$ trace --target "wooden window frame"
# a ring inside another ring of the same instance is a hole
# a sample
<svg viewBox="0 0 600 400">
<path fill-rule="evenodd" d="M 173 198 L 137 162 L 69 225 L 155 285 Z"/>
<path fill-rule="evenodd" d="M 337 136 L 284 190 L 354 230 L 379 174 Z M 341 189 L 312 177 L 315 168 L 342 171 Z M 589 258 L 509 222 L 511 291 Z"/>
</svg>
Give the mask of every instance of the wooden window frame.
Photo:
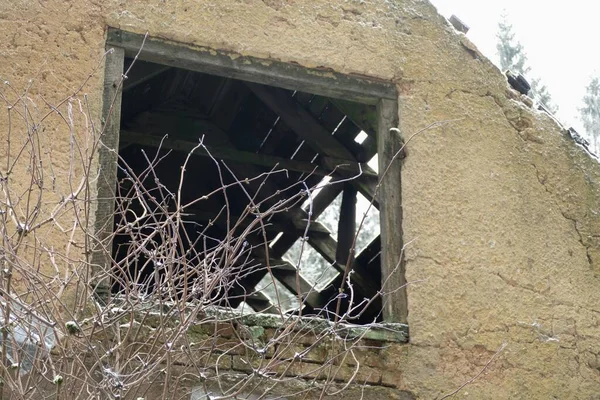
<svg viewBox="0 0 600 400">
<path fill-rule="evenodd" d="M 406 323 L 408 313 L 403 251 L 401 185 L 401 160 L 394 156 L 401 145 L 396 133 L 389 130 L 398 127 L 398 98 L 396 86 L 391 82 L 369 77 L 340 74 L 329 70 L 307 68 L 294 64 L 245 56 L 230 52 L 185 45 L 151 38 L 113 28 L 108 28 L 106 48 L 112 50 L 106 55 L 102 114 L 103 134 L 98 156 L 99 171 L 97 192 L 98 198 L 94 229 L 104 251 L 95 251 L 92 255 L 92 265 L 104 265 L 109 262 L 106 258 L 106 249 L 110 249 L 111 243 L 106 243 L 112 232 L 117 165 L 122 91 L 121 83 L 125 57 L 136 57 L 140 60 L 214 75 L 310 93 L 377 106 L 377 149 L 380 178 L 379 198 L 386 201 L 379 201 L 381 246 L 381 263 L 383 298 L 383 317 L 385 322 Z M 109 289 L 98 284 L 96 290 L 101 292 Z"/>
</svg>

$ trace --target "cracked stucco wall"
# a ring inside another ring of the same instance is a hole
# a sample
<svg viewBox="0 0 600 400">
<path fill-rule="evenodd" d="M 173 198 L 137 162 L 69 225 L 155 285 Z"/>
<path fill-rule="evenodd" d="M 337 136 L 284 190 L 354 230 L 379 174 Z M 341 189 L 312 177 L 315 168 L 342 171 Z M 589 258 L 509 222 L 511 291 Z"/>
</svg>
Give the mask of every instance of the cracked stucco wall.
<svg viewBox="0 0 600 400">
<path fill-rule="evenodd" d="M 411 344 L 388 349 L 384 374 L 391 383 L 421 399 L 439 398 L 478 373 L 502 344 L 507 347 L 475 382 L 460 391 L 460 397 L 477 399 L 554 398 L 597 398 L 600 388 L 600 166 L 572 141 L 550 118 L 527 107 L 506 85 L 505 77 L 463 36 L 456 33 L 427 1 L 357 0 L 200 0 L 193 4 L 182 1 L 16 1 L 0 3 L 0 30 L 6 39 L 0 45 L 0 78 L 24 88 L 30 78 L 35 80 L 34 90 L 52 103 L 79 85 L 97 65 L 103 52 L 105 28 L 109 25 L 170 40 L 317 67 L 322 66 L 343 73 L 355 73 L 392 80 L 399 88 L 401 130 L 406 137 L 433 122 L 452 120 L 415 138 L 409 145 L 402 175 L 404 241 L 410 242 L 406 254 L 408 281 L 423 280 L 408 287 Z M 86 89 L 97 106 L 101 91 L 100 73 Z M 66 157 L 68 145 L 57 136 L 55 158 Z"/>
</svg>

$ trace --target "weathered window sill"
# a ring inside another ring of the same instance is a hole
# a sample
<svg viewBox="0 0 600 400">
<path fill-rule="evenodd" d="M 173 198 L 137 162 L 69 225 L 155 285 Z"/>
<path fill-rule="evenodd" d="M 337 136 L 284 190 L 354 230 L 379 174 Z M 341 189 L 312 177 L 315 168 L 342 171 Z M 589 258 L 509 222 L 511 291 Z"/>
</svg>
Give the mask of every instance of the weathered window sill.
<svg viewBox="0 0 600 400">
<path fill-rule="evenodd" d="M 364 339 L 382 342 L 405 343 L 409 342 L 409 332 L 407 324 L 397 323 L 374 323 L 361 325 L 330 321 L 323 318 L 306 316 L 301 317 L 285 314 L 281 315 L 269 313 L 243 313 L 236 309 L 214 306 L 202 307 L 201 312 L 195 311 L 199 316 L 200 324 L 206 324 L 221 323 L 242 325 L 251 328 L 278 329 L 283 328 L 309 332 L 317 334 L 328 333 L 333 333 L 340 338 L 348 340 Z M 166 302 L 160 305 L 152 303 L 140 305 L 134 307 L 140 315 L 167 316 L 174 318 L 178 313 L 171 302 Z M 190 304 L 189 312 L 195 307 Z M 117 306 L 116 310 L 121 310 Z"/>
<path fill-rule="evenodd" d="M 275 329 L 292 325 L 294 330 L 304 330 L 318 333 L 327 331 L 334 332 L 336 335 L 345 339 L 365 339 L 383 342 L 405 343 L 408 342 L 408 325 L 399 323 L 374 323 L 362 325 L 335 322 L 315 317 L 300 317 L 287 315 L 281 316 L 276 314 L 256 313 L 241 315 L 237 312 L 233 312 L 226 309 L 218 308 L 211 308 L 206 310 L 207 316 L 213 317 L 219 322 L 235 321 L 236 323 L 251 327 L 257 327 Z"/>
</svg>

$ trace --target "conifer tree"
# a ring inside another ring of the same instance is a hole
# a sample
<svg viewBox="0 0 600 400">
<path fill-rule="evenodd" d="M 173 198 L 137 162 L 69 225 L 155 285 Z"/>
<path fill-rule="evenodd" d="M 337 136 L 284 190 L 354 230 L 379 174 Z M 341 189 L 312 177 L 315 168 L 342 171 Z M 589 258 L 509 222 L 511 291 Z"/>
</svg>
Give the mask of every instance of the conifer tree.
<svg viewBox="0 0 600 400">
<path fill-rule="evenodd" d="M 509 70 L 516 74 L 526 75 L 531 69 L 526 65 L 527 57 L 521 43 L 515 40 L 515 36 L 512 25 L 508 21 L 507 13 L 503 13 L 499 23 L 497 37 L 498 41 L 496 47 L 500 62 L 500 66 L 503 71 Z"/>
<path fill-rule="evenodd" d="M 583 98 L 583 106 L 579 110 L 584 129 L 591 140 L 591 150 L 599 155 L 600 151 L 599 145 L 600 143 L 600 78 L 596 76 L 592 78 L 586 88 L 586 92 Z"/>
<path fill-rule="evenodd" d="M 527 63 L 527 56 L 523 46 L 515 37 L 512 24 L 509 23 L 507 14 L 503 13 L 499 23 L 497 37 L 498 41 L 496 47 L 499 58 L 500 68 L 504 71 L 509 70 L 515 74 L 520 74 L 527 77 L 531 70 Z M 530 96 L 538 103 L 542 105 L 548 110 L 554 114 L 559 108 L 553 102 L 547 88 L 538 77 L 535 79 L 528 79 L 531 86 Z"/>
</svg>

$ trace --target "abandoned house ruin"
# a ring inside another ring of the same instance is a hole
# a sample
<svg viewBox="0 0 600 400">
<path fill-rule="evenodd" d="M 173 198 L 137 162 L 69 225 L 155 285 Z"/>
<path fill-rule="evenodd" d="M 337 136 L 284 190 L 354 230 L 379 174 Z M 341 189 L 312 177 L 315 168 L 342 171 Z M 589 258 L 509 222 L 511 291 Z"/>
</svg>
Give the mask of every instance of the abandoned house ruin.
<svg viewBox="0 0 600 400">
<path fill-rule="evenodd" d="M 0 218 L 2 233 L 0 288 L 0 345 L 9 355 L 0 366 L 0 389 L 18 398 L 68 395 L 81 398 L 208 398 L 211 394 L 255 398 L 442 399 L 446 398 L 497 399 L 598 398 L 600 377 L 600 167 L 597 160 L 545 111 L 532 108 L 531 100 L 511 87 L 505 75 L 427 1 L 277 0 L 165 1 L 3 2 L 0 6 L 0 29 L 7 39 L 0 44 L 0 99 L 6 111 L 0 114 Z"/>
<path fill-rule="evenodd" d="M 257 312 L 274 312 L 274 306 L 259 288 L 271 286 L 267 271 L 272 272 L 282 296 L 295 300 L 298 292 L 305 297 L 303 315 L 323 315 L 334 312 L 335 302 L 348 263 L 353 273 L 349 276 L 357 296 L 374 300 L 357 322 L 382 321 L 382 299 L 376 295 L 381 289 L 381 237 L 376 231 L 357 255 L 349 254 L 362 215 L 357 213 L 357 198 L 370 209 L 369 218 L 377 218 L 379 203 L 377 165 L 377 134 L 379 123 L 386 132 L 397 123 L 381 107 L 389 107 L 392 114 L 396 114 L 395 89 L 385 82 L 339 77 L 337 82 L 311 78 L 303 69 L 275 63 L 262 68 L 256 59 L 241 58 L 232 62 L 228 54 L 190 53 L 190 59 L 174 61 L 162 55 L 166 52 L 187 53 L 176 46 L 166 46 L 151 39 L 144 42 L 144 49 L 123 86 L 119 132 L 106 132 L 119 137 L 119 154 L 127 168 L 121 167 L 117 176 L 119 191 L 129 190 L 127 169 L 143 171 L 148 165 L 142 151 L 150 155 L 160 148 L 164 158 L 149 178 L 164 182 L 168 191 L 176 193 L 181 166 L 200 139 L 205 147 L 195 152 L 187 167 L 184 202 L 190 202 L 216 190 L 224 184 L 231 186 L 221 197 L 212 198 L 185 209 L 187 228 L 191 233 L 202 229 L 202 245 L 218 244 L 235 223 L 242 232 L 260 209 L 246 214 L 249 196 L 264 209 L 280 201 L 291 203 L 284 210 L 268 218 L 266 232 L 259 231 L 247 237 L 250 254 L 240 262 L 255 265 L 239 268 L 243 278 L 227 289 L 227 305 L 236 308 L 243 302 Z M 143 41 L 143 36 L 110 29 L 109 45 L 125 46 L 124 59 L 110 55 L 106 61 L 117 64 L 115 80 L 127 70 Z M 308 252 L 315 252 L 321 261 L 316 269 L 297 276 L 298 258 L 287 254 L 293 246 L 301 247 L 304 239 Z M 335 236 L 319 221 L 319 217 L 339 195 L 342 199 Z M 128 264 L 129 281 L 142 282 L 154 279 L 154 273 L 143 258 Z M 113 244 L 116 253 L 126 257 L 128 244 L 117 237 Z M 233 184 L 270 173 L 269 179 L 252 181 L 243 188 Z M 392 237 L 383 240 L 397 241 L 397 249 L 401 249 L 400 236 L 386 233 Z M 314 87 L 318 94 L 289 89 L 295 85 L 307 91 Z M 264 243 L 270 246 L 266 267 Z M 116 282 L 112 291 L 123 290 Z M 392 254 L 390 259 L 400 259 L 400 254 Z M 308 194 L 296 199 L 299 191 Z M 179 64 L 193 69 L 176 68 Z"/>
</svg>

